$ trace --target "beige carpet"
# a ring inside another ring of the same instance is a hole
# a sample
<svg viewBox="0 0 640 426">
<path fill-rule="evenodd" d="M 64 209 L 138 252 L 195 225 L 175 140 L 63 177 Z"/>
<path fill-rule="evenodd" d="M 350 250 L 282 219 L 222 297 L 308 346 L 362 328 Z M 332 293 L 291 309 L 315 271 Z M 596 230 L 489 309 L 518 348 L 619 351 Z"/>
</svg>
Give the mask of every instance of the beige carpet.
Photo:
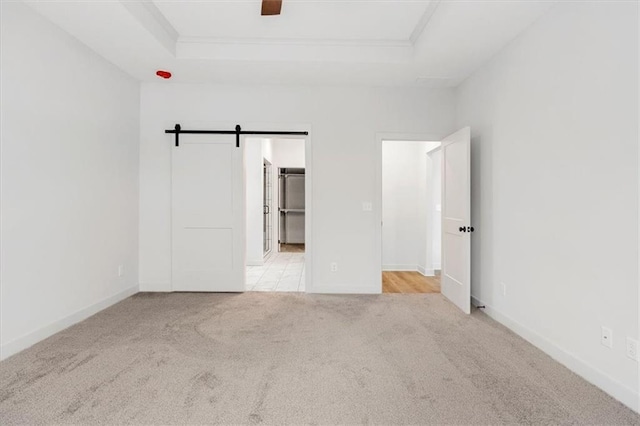
<svg viewBox="0 0 640 426">
<path fill-rule="evenodd" d="M 271 293 L 218 294 L 141 294 L 130 298 L 0 363 L 0 424 L 106 423 L 163 424 L 303 424 L 369 423 L 394 424 L 640 424 L 639 416 L 598 390 L 480 312 L 465 317 L 438 294 L 414 295 L 337 296 Z"/>
</svg>

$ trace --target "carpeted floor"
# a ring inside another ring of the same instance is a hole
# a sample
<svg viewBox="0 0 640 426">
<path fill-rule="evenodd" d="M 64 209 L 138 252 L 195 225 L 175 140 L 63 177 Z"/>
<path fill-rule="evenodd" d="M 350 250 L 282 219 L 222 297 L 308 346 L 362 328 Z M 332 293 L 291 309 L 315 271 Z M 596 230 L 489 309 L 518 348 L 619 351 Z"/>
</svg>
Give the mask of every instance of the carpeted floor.
<svg viewBox="0 0 640 426">
<path fill-rule="evenodd" d="M 460 313 L 439 294 L 409 295 L 341 296 L 270 293 L 219 294 L 170 294 L 140 293 L 0 363 L 0 424 L 112 424 L 123 423 L 146 424 L 303 424 L 367 423 L 388 424 L 640 424 L 640 417 L 477 310 L 470 317 Z"/>
</svg>

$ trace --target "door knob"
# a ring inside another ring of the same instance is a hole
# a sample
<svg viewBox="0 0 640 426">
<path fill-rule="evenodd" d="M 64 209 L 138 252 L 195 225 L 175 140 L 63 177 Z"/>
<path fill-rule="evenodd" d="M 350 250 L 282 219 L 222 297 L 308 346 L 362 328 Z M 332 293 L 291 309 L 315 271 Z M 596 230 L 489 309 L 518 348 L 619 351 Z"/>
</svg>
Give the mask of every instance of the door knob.
<svg viewBox="0 0 640 426">
<path fill-rule="evenodd" d="M 459 227 L 459 232 L 466 232 L 467 228 L 466 230 L 466 227 Z"/>
<path fill-rule="evenodd" d="M 471 226 L 468 228 L 469 232 L 474 232 L 474 227 Z"/>
</svg>

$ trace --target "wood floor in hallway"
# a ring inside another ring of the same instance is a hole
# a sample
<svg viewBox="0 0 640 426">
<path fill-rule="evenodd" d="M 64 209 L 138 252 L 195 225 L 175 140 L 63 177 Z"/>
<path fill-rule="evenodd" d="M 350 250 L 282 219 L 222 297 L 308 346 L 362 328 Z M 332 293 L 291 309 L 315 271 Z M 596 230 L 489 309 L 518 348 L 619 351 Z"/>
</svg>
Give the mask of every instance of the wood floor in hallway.
<svg viewBox="0 0 640 426">
<path fill-rule="evenodd" d="M 280 252 L 293 253 L 304 253 L 305 251 L 305 244 L 280 244 L 280 248 L 279 250 Z"/>
<path fill-rule="evenodd" d="M 408 271 L 385 271 L 382 273 L 383 283 L 383 293 L 440 293 L 440 276 L 438 275 L 431 277 L 424 276 L 418 272 Z"/>
</svg>

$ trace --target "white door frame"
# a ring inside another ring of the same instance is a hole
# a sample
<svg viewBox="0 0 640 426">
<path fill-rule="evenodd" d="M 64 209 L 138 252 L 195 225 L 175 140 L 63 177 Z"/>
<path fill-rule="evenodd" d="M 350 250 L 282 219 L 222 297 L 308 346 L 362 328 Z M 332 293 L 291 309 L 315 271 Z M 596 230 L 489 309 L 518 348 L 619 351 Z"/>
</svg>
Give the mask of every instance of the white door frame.
<svg viewBox="0 0 640 426">
<path fill-rule="evenodd" d="M 382 293 L 382 191 L 382 150 L 384 141 L 404 141 L 411 142 L 440 141 L 447 135 L 439 135 L 427 133 L 405 133 L 383 132 L 377 132 L 375 136 L 376 150 L 375 185 L 373 209 L 374 211 L 374 223 L 375 231 L 374 238 L 376 250 L 375 265 L 374 269 L 377 273 L 373 280 L 378 283 L 379 293 Z"/>
<path fill-rule="evenodd" d="M 308 132 L 308 136 L 300 135 L 293 136 L 285 135 L 272 135 L 280 139 L 292 138 L 305 140 L 305 272 L 305 292 L 313 292 L 313 282 L 312 278 L 313 258 L 313 198 L 312 194 L 313 186 L 312 135 L 312 129 L 310 124 L 296 124 L 290 123 L 286 124 L 251 122 L 241 122 L 243 130 L 280 131 L 293 131 Z M 223 122 L 183 121 L 178 120 L 167 124 L 165 128 L 172 128 L 176 122 L 180 122 L 183 129 L 194 129 L 215 130 L 234 129 L 237 123 Z M 242 225 L 240 229 L 242 245 L 242 258 L 243 264 L 246 268 L 246 177 L 243 169 L 242 174 L 242 195 L 241 199 Z M 245 155 L 244 150 L 246 138 L 266 138 L 270 135 L 241 135 L 240 146 L 243 168 Z M 242 287 L 246 289 L 246 274 L 242 274 Z M 173 252 L 171 252 L 170 266 L 172 264 Z M 204 135 L 192 135 L 192 137 L 204 137 Z M 171 134 L 171 143 L 175 139 Z M 235 138 L 235 135 L 227 135 L 231 138 Z M 171 288 L 173 292 L 173 282 Z M 172 276 L 172 270 L 169 275 Z"/>
</svg>

